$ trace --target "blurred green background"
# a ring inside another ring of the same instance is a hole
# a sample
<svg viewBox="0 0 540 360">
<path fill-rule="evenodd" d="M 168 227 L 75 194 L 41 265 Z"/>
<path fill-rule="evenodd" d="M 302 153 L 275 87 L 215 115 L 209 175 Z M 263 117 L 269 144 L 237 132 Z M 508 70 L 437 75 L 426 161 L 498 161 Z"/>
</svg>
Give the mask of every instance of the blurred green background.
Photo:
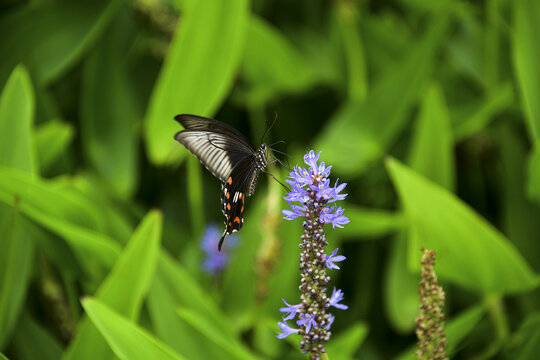
<svg viewBox="0 0 540 360">
<path fill-rule="evenodd" d="M 297 338 L 275 339 L 282 297 L 292 304 L 300 301 L 298 263 L 301 221 L 283 222 L 280 210 L 286 207 L 281 186 L 261 175 L 255 195 L 247 201 L 244 227 L 227 269 L 217 277 L 202 272 L 200 243 L 204 228 L 211 222 L 222 223 L 218 182 L 172 136 L 181 129 L 173 116 L 185 112 L 216 118 L 242 131 L 257 146 L 269 120 L 278 119 L 265 142 L 286 141 L 275 148 L 290 154 L 290 165 L 302 164 L 302 155 L 311 149 L 323 152 L 321 159 L 333 167 L 332 179 L 348 183 L 345 215 L 351 219 L 344 229 L 328 229 L 329 253 L 338 246 L 347 259 L 339 271 L 331 270 L 332 285 L 344 290 L 348 311 L 334 311 L 333 335 L 327 347 L 330 359 L 367 359 L 414 358 L 414 322 L 418 309 L 418 274 L 421 245 L 437 252 L 436 270 L 446 293 L 448 351 L 452 358 L 537 359 L 540 352 L 540 236 L 540 2 L 533 0 L 449 1 L 417 0 L 296 0 L 157 0 L 109 1 L 5 0 L 0 3 L 0 237 L 0 352 L 10 359 L 301 359 Z M 286 169 L 274 166 L 270 170 L 283 181 Z"/>
</svg>

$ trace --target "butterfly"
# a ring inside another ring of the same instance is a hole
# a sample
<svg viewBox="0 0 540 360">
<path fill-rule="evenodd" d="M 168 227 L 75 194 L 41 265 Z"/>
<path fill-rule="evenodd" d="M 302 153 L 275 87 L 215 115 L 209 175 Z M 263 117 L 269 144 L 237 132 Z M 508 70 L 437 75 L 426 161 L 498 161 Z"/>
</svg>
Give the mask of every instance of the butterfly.
<svg viewBox="0 0 540 360">
<path fill-rule="evenodd" d="M 222 181 L 221 200 L 222 210 L 225 220 L 225 229 L 217 247 L 220 251 L 226 236 L 241 229 L 244 221 L 243 216 L 245 201 L 245 197 L 253 195 L 259 173 L 265 170 L 268 164 L 267 147 L 264 142 L 256 149 L 247 138 L 234 128 L 222 122 L 194 115 L 181 114 L 174 117 L 185 129 L 175 134 L 175 139 L 198 158 L 203 165 L 216 177 Z"/>
</svg>

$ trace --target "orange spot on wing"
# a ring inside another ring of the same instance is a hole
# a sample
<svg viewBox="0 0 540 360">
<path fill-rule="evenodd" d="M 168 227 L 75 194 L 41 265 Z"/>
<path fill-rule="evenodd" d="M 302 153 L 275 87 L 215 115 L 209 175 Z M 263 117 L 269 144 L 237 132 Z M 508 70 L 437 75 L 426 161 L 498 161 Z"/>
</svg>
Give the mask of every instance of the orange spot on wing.
<svg viewBox="0 0 540 360">
<path fill-rule="evenodd" d="M 230 203 L 227 203 L 227 210 L 230 210 L 231 208 Z"/>
<path fill-rule="evenodd" d="M 243 193 L 240 193 L 239 196 L 240 199 L 244 198 L 243 197 Z"/>
<path fill-rule="evenodd" d="M 226 196 L 228 200 L 230 196 L 230 193 L 227 193 Z"/>
<path fill-rule="evenodd" d="M 229 185 L 232 184 L 232 177 L 229 177 L 227 181 L 227 182 Z"/>
<path fill-rule="evenodd" d="M 230 222 L 227 224 L 230 226 L 232 226 L 232 223 Z"/>
<path fill-rule="evenodd" d="M 241 210 L 242 213 L 244 210 L 244 205 L 242 205 Z"/>
<path fill-rule="evenodd" d="M 237 217 L 235 217 L 234 222 L 240 223 L 240 219 L 237 215 Z"/>
</svg>

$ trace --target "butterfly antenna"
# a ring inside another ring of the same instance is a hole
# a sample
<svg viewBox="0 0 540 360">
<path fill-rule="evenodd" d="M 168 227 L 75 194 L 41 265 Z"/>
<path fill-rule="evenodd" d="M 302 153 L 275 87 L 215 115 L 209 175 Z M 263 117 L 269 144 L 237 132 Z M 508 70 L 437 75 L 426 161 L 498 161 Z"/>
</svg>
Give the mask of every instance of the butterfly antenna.
<svg viewBox="0 0 540 360">
<path fill-rule="evenodd" d="M 275 118 L 273 122 L 272 122 L 269 127 L 267 119 L 265 119 L 266 127 L 266 129 L 262 136 L 260 143 L 263 143 L 264 139 L 266 135 L 269 131 L 274 125 L 277 120 L 277 112 L 275 112 Z"/>
<path fill-rule="evenodd" d="M 268 147 L 272 147 L 274 145 L 281 143 L 286 144 L 286 142 L 282 140 L 281 140 L 279 141 L 278 141 L 272 144 L 268 145 Z"/>
<path fill-rule="evenodd" d="M 265 170 L 262 171 L 269 175 L 276 181 L 288 192 L 289 192 L 291 191 L 292 190 L 280 181 L 272 174 L 269 172 Z"/>
</svg>

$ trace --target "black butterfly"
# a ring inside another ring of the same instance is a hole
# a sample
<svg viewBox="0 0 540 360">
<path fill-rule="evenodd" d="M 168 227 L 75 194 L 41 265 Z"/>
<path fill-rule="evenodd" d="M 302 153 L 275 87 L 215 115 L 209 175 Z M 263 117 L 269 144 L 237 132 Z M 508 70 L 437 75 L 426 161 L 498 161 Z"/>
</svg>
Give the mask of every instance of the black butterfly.
<svg viewBox="0 0 540 360">
<path fill-rule="evenodd" d="M 241 229 L 243 225 L 243 215 L 246 196 L 251 196 L 254 192 L 258 176 L 261 171 L 265 171 L 268 161 L 266 150 L 266 144 L 262 143 L 257 149 L 237 130 L 222 122 L 198 116 L 182 114 L 174 117 L 185 129 L 175 134 L 175 139 L 183 145 L 198 158 L 201 162 L 211 173 L 222 181 L 222 188 L 221 197 L 222 209 L 225 219 L 225 230 L 219 242 L 218 249 L 220 250 L 226 236 Z"/>
</svg>

